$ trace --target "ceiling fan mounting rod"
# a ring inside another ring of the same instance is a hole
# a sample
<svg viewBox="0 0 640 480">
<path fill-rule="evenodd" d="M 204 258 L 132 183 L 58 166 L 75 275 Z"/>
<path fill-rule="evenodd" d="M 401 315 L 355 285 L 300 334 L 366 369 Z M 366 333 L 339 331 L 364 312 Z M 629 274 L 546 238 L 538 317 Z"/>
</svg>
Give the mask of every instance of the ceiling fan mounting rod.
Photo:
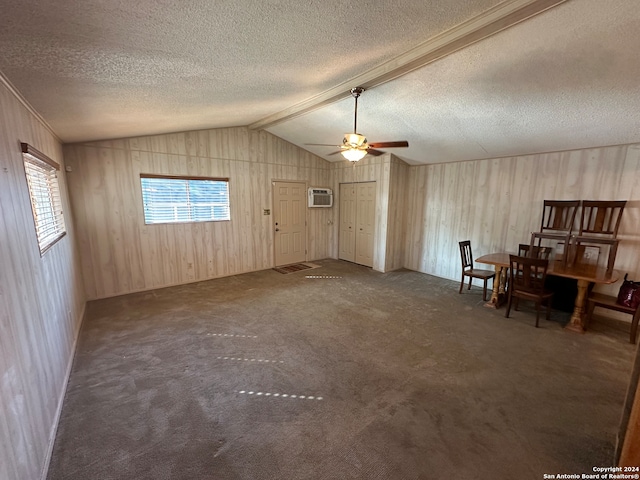
<svg viewBox="0 0 640 480">
<path fill-rule="evenodd" d="M 357 134 L 357 114 L 358 98 L 363 91 L 364 93 L 364 88 L 362 87 L 355 87 L 350 90 L 351 94 L 355 99 L 354 121 L 354 128 L 353 132 Z"/>
</svg>

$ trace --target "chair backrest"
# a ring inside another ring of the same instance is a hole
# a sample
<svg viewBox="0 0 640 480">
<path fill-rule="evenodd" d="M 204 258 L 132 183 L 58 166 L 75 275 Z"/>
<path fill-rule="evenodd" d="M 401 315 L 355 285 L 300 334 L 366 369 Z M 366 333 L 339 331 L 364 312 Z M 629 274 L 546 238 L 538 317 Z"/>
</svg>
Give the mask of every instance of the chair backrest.
<svg viewBox="0 0 640 480">
<path fill-rule="evenodd" d="M 519 244 L 519 251 L 518 255 L 521 256 L 546 259 L 549 259 L 550 255 L 554 248 L 550 247 L 533 246 L 532 255 L 530 255 L 530 244 Z"/>
<path fill-rule="evenodd" d="M 459 242 L 460 253 L 462 266 L 463 271 L 468 268 L 473 268 L 473 259 L 471 247 L 470 240 L 469 240 Z"/>
<path fill-rule="evenodd" d="M 582 205 L 581 220 L 580 225 L 579 236 L 601 235 L 616 239 L 626 201 L 591 201 L 583 200 Z"/>
<path fill-rule="evenodd" d="M 540 232 L 551 231 L 571 233 L 580 202 L 579 200 L 562 201 L 556 200 L 544 200 L 543 212 Z"/>
<path fill-rule="evenodd" d="M 510 288 L 514 288 L 514 290 L 523 291 L 534 294 L 542 294 L 544 291 L 544 285 L 549 261 L 546 259 L 534 258 L 523 256 L 510 255 Z"/>
</svg>

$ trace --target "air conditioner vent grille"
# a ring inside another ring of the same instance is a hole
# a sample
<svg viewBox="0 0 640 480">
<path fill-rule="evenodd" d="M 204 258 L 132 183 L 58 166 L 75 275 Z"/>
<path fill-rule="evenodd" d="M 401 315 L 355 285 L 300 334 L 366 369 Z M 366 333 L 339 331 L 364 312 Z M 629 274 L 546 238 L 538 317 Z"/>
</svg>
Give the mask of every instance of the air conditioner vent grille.
<svg viewBox="0 0 640 480">
<path fill-rule="evenodd" d="M 331 189 L 325 188 L 321 188 L 313 187 L 308 189 L 308 206 L 311 208 L 327 208 L 332 207 L 333 203 L 333 194 Z"/>
</svg>

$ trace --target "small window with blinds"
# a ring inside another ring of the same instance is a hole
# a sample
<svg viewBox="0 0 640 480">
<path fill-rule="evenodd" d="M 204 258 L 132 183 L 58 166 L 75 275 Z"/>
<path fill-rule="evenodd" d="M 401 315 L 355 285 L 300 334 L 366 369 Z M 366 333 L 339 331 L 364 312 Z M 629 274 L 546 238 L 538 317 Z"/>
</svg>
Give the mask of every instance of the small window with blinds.
<svg viewBox="0 0 640 480">
<path fill-rule="evenodd" d="M 229 178 L 187 177 L 141 174 L 141 184 L 145 224 L 185 223 L 190 222 L 230 221 L 229 187 Z"/>
<path fill-rule="evenodd" d="M 45 155 L 26 143 L 21 143 L 25 171 L 30 197 L 38 244 L 41 256 L 66 234 L 61 197 L 58 180 L 59 165 Z"/>
</svg>

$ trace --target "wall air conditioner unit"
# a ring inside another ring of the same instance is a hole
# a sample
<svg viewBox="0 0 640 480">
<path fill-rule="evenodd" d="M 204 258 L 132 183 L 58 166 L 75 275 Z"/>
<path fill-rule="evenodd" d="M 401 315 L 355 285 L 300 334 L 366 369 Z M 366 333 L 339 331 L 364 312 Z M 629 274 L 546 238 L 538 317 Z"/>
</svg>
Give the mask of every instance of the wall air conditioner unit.
<svg viewBox="0 0 640 480">
<path fill-rule="evenodd" d="M 331 189 L 323 188 L 315 188 L 313 187 L 308 189 L 308 206 L 311 208 L 323 207 L 325 208 L 332 207 L 333 203 L 333 195 Z"/>
</svg>

